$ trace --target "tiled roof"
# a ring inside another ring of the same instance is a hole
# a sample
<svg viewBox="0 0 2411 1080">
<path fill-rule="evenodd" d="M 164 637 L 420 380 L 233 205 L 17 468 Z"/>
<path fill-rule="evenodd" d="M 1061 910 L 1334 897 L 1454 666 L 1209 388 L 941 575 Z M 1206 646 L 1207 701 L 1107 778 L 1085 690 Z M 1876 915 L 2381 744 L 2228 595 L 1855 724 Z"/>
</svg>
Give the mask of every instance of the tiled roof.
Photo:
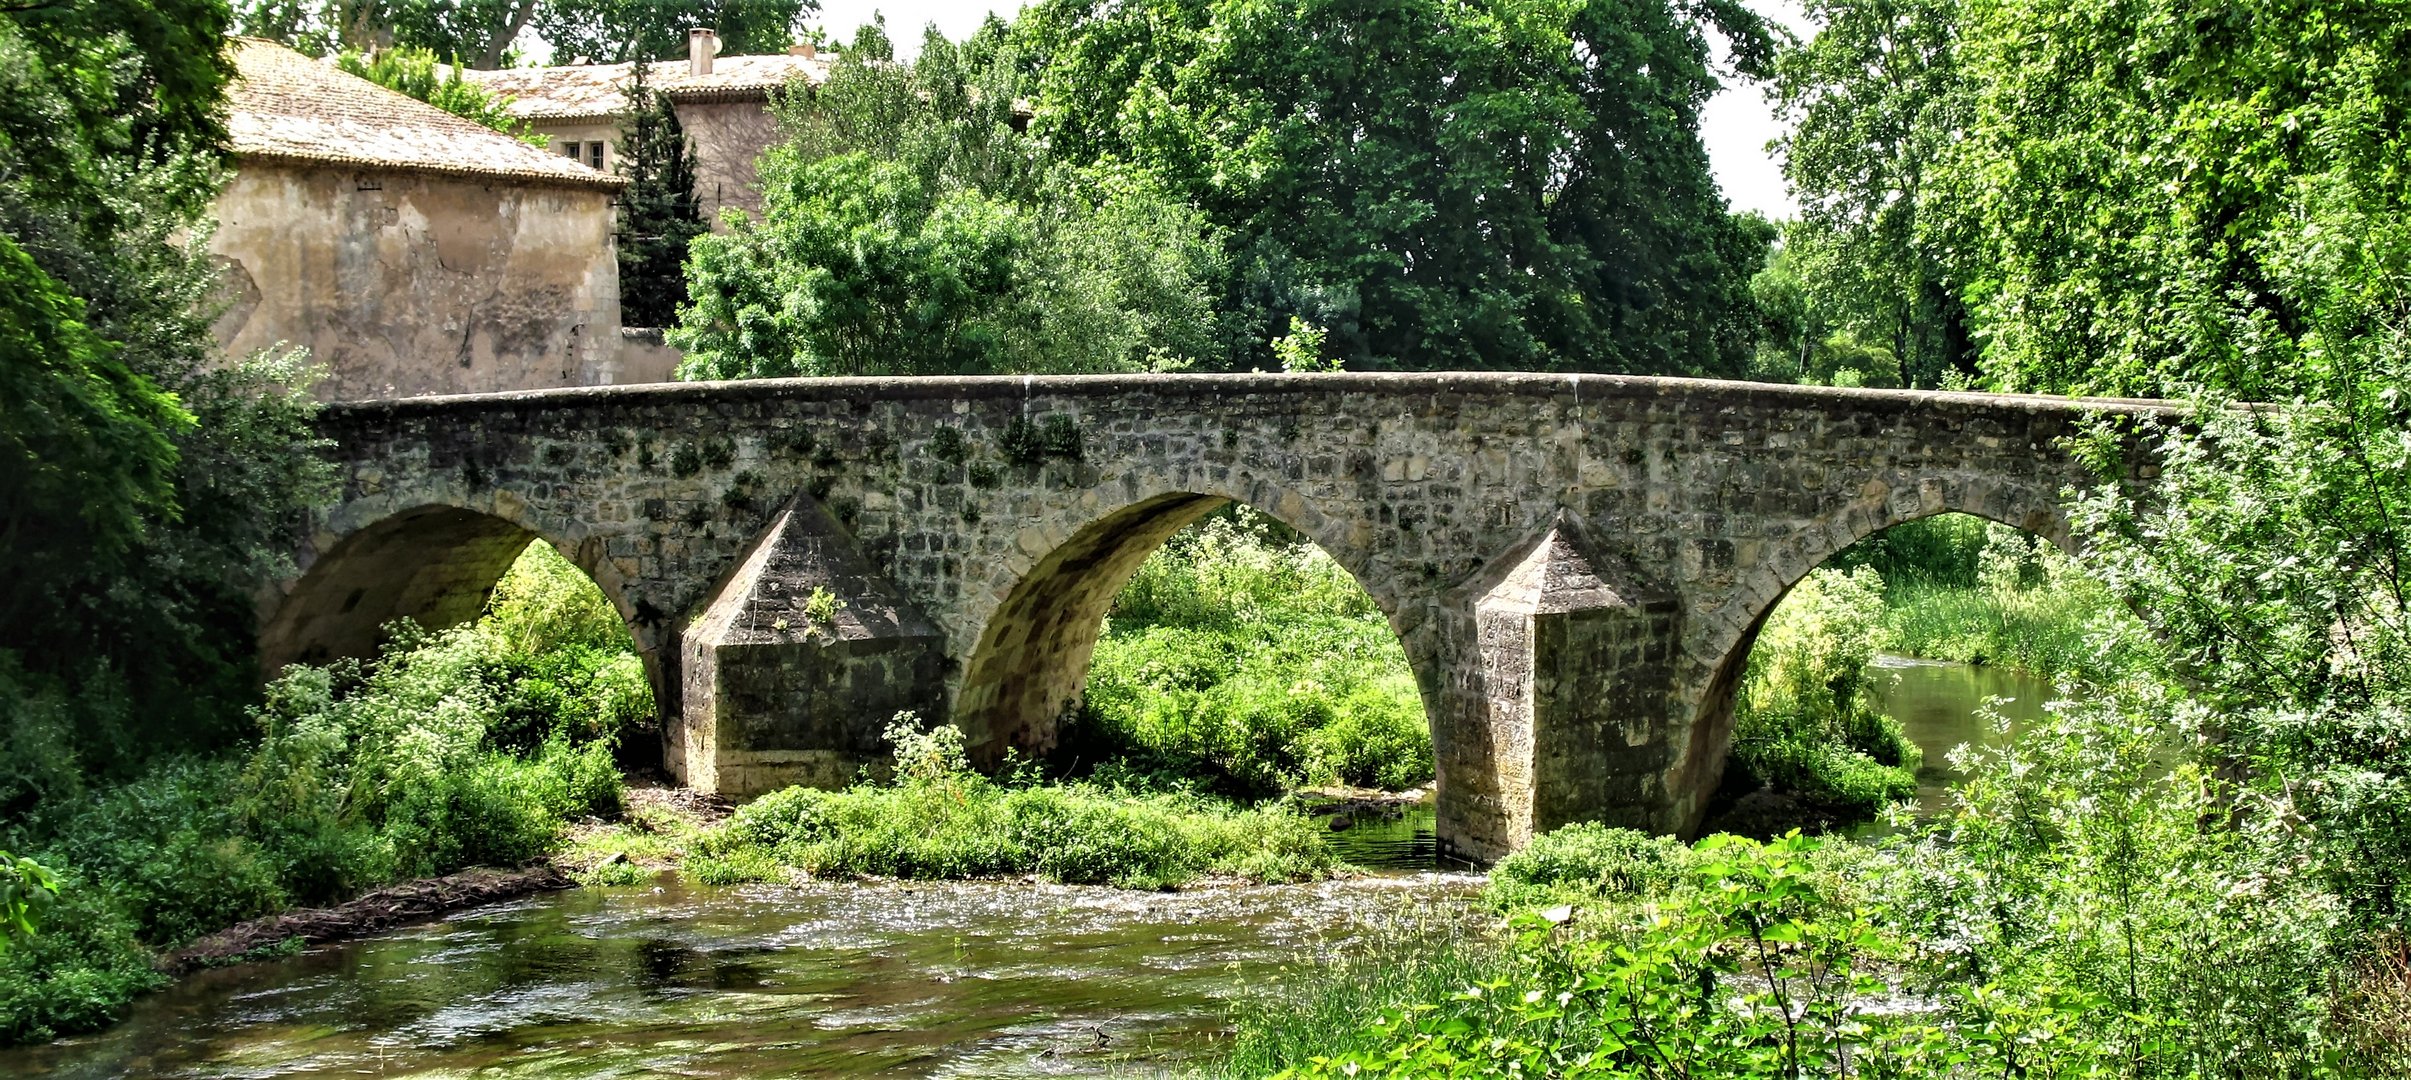
<svg viewBox="0 0 2411 1080">
<path fill-rule="evenodd" d="M 633 73 L 633 63 L 463 71 L 464 77 L 492 92 L 510 97 L 509 114 L 525 119 L 546 120 L 597 118 L 616 115 L 625 108 L 624 86 Z M 716 57 L 711 75 L 691 75 L 688 60 L 652 61 L 646 72 L 648 84 L 671 99 L 683 101 L 760 100 L 773 90 L 799 79 L 812 86 L 828 79 L 830 58 L 778 54 Z"/>
<path fill-rule="evenodd" d="M 471 177 L 503 177 L 534 184 L 617 190 L 627 181 L 517 140 L 268 41 L 238 37 L 233 46 L 239 78 L 229 87 L 231 145 L 238 158 L 357 166 Z"/>
</svg>

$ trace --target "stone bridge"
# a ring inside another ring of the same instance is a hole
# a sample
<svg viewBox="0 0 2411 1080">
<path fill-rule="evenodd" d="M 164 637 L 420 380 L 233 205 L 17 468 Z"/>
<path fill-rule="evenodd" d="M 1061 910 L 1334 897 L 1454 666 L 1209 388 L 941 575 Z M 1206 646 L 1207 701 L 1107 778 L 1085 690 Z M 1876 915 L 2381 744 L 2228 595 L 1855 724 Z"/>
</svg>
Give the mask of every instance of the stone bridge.
<svg viewBox="0 0 2411 1080">
<path fill-rule="evenodd" d="M 2161 413 L 2158 403 L 1817 388 L 1590 375 L 1344 374 L 840 379 L 615 387 L 336 404 L 322 415 L 345 479 L 340 501 L 311 522 L 295 577 L 262 594 L 267 664 L 371 653 L 385 623 L 406 616 L 435 627 L 471 619 L 524 544 L 541 536 L 586 570 L 627 619 L 664 711 L 668 766 L 691 785 L 742 796 L 791 783 L 840 784 L 885 753 L 880 728 L 902 708 L 954 719 L 982 761 L 1051 747 L 1057 719 L 1077 700 L 1109 601 L 1146 557 L 1181 527 L 1233 500 L 1254 506 L 1311 537 L 1356 577 L 1387 615 L 1413 668 L 1436 742 L 1440 837 L 1461 854 L 1493 858 L 1552 826 L 1587 818 L 1671 834 L 1695 831 L 1721 775 L 1738 679 L 1762 618 L 1795 581 L 1845 546 L 1885 527 L 1947 510 L 1982 515 L 2068 544 L 2062 491 L 2089 478 L 2059 445 L 2086 412 Z"/>
</svg>

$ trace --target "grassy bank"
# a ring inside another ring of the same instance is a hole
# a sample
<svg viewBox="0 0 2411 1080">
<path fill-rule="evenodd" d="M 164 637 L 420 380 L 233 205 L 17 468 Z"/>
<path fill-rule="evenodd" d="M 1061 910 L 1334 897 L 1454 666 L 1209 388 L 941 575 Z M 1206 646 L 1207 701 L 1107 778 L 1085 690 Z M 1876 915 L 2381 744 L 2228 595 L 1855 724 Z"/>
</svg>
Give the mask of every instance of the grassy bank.
<svg viewBox="0 0 2411 1080">
<path fill-rule="evenodd" d="M 612 751 L 621 731 L 650 721 L 650 691 L 626 646 L 626 633 L 592 585 L 548 547 L 538 544 L 510 571 L 485 619 L 438 635 L 400 626 L 378 660 L 289 668 L 250 716 L 256 735 L 239 752 L 157 761 L 130 778 L 84 777 L 73 761 L 12 763 L 50 778 L 43 798 L 0 830 L 0 847 L 35 857 L 61 875 L 60 899 L 38 932 L 0 955 L 0 1044 L 40 1040 L 109 1023 L 131 997 L 161 983 L 151 957 L 204 934 L 285 908 L 338 902 L 374 886 L 481 865 L 509 867 L 545 857 L 559 847 L 568 821 L 617 814 L 624 790 Z M 68 712 L 44 712 L 37 697 L 15 717 L 17 746 L 67 745 L 43 732 Z"/>
<path fill-rule="evenodd" d="M 2411 989 L 2385 972 L 2340 981 L 2324 940 L 2335 913 L 2311 876 L 2200 828 L 2199 814 L 2228 795 L 2197 771 L 2147 768 L 2160 751 L 2111 712 L 2053 721 L 2051 731 L 1995 758 L 1946 823 L 1875 845 L 1791 836 L 1765 843 L 1718 835 L 1692 845 L 1585 825 L 1548 835 L 1494 869 L 1486 895 L 1499 915 L 1485 930 L 1376 941 L 1349 958 L 1234 1007 L 1232 1054 L 1209 1074 L 1236 1077 L 1783 1077 L 1853 1075 L 1930 1078 L 1977 1076 L 2259 1077 L 2388 1075 L 2406 1059 L 2383 1025 L 2411 1000 Z"/>
<path fill-rule="evenodd" d="M 947 725 L 928 730 L 902 719 L 888 730 L 897 752 L 893 780 L 832 791 L 790 787 L 742 806 L 724 823 L 689 836 L 679 871 L 702 884 L 784 880 L 797 875 L 962 879 L 1032 876 L 1061 883 L 1165 890 L 1212 876 L 1262 881 L 1296 881 L 1326 876 L 1335 866 L 1324 828 L 1279 806 L 1246 808 L 1207 796 L 1133 793 L 1086 783 L 1038 783 L 1034 774 L 998 781 L 972 771 L 964 757 L 961 732 Z"/>
</svg>

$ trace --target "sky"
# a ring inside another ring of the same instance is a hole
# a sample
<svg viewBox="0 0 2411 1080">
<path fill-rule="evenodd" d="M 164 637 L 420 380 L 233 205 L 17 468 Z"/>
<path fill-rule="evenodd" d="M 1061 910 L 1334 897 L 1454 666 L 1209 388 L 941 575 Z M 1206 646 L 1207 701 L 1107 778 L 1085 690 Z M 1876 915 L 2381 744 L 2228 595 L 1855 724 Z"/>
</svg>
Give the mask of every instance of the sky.
<svg viewBox="0 0 2411 1080">
<path fill-rule="evenodd" d="M 1775 218 L 1788 217 L 1796 207 L 1766 144 L 1781 133 L 1781 127 L 1758 87 L 1727 78 L 1728 85 L 1702 111 L 1702 137 L 1719 183 L 1734 210 L 1755 210 Z M 877 12 L 885 15 L 890 37 L 903 55 L 917 50 L 923 25 L 934 21 L 948 37 L 959 40 L 975 29 L 991 9 L 1010 17 L 1021 6 L 1011 0 L 822 0 L 819 24 L 841 40 Z M 1807 23 L 1797 0 L 1750 0 L 1752 8 L 1800 32 Z"/>
</svg>

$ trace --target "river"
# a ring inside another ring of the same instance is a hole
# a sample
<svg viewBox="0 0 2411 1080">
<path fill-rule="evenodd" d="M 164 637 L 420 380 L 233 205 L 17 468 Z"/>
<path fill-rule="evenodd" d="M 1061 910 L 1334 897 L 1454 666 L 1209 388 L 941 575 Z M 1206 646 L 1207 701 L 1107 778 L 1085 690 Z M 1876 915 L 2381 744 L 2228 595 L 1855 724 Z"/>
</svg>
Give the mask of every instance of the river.
<svg viewBox="0 0 2411 1080">
<path fill-rule="evenodd" d="M 1480 882 L 1475 875 L 1433 870 L 1428 805 L 1395 821 L 1368 820 L 1338 835 L 1352 860 L 1393 866 L 1373 876 L 1301 886 L 1223 886 L 1160 894 L 1024 883 L 839 883 L 715 888 L 674 884 L 575 890 L 508 903 L 378 938 L 202 973 L 138 1002 L 126 1022 L 94 1035 L 0 1053 L 0 1075 L 84 1077 L 465 1077 L 1070 1076 L 1169 1072 L 1214 1053 L 1227 1001 L 1370 936 L 1444 922 Z M 2013 699 L 2001 708 L 2013 721 L 2037 715 L 2048 685 L 2012 672 L 1885 658 L 1879 662 L 1884 703 L 1927 754 L 1920 796 L 1934 810 L 1954 777 L 1945 758 L 1953 746 L 1990 737 L 1975 711 L 1989 694 Z"/>
</svg>

